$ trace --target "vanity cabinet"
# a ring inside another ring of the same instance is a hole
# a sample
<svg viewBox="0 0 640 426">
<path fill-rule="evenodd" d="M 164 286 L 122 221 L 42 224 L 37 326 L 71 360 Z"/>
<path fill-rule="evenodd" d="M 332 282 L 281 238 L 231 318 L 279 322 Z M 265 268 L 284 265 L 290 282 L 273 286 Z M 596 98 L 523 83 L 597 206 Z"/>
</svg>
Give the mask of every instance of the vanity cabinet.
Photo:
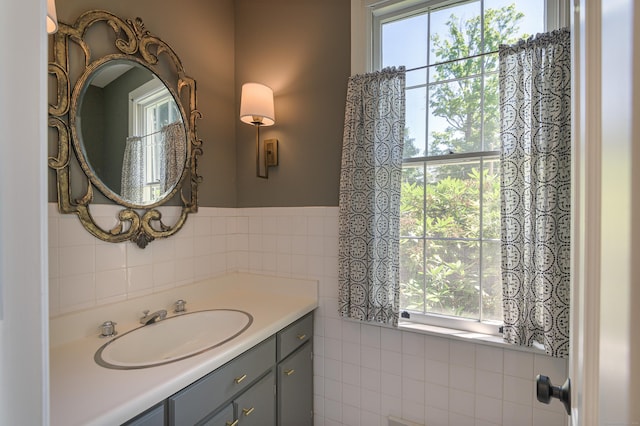
<svg viewBox="0 0 640 426">
<path fill-rule="evenodd" d="M 164 400 L 163 402 L 153 407 L 124 424 L 123 426 L 165 426 L 165 409 L 166 405 Z"/>
<path fill-rule="evenodd" d="M 313 372 L 312 351 L 313 317 L 310 313 L 167 399 L 160 404 L 127 422 L 125 426 L 187 426 L 191 425 L 208 426 L 302 426 L 313 424 Z"/>
</svg>

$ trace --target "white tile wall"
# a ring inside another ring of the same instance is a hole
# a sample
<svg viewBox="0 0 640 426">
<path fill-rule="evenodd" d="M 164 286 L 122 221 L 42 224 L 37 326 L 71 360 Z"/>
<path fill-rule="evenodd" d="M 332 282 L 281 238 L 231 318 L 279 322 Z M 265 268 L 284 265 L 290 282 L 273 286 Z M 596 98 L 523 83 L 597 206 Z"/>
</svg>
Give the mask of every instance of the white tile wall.
<svg viewBox="0 0 640 426">
<path fill-rule="evenodd" d="M 243 234 L 239 234 L 235 209 L 201 208 L 198 214 L 189 217 L 182 230 L 172 238 L 154 241 L 143 250 L 129 242 L 116 244 L 103 242 L 93 237 L 83 228 L 75 215 L 59 215 L 56 204 L 49 204 L 49 243 L 50 313 L 52 317 L 78 310 L 115 302 L 191 283 L 197 280 L 226 273 L 237 269 L 233 248 L 242 246 L 242 239 L 247 237 L 246 228 Z M 107 228 L 115 226 L 117 210 L 114 206 L 97 205 L 92 208 L 92 213 L 97 222 Z M 163 210 L 163 219 L 168 223 L 174 222 L 177 215 L 175 207 Z"/>
<path fill-rule="evenodd" d="M 559 425 L 566 425 L 565 409 L 556 401 L 548 406 L 537 403 L 534 393 L 534 375 L 542 372 L 561 384 L 567 374 L 567 362 L 541 355 L 478 343 L 393 329 L 341 319 L 338 315 L 337 244 L 337 207 L 228 209 L 224 208 L 200 208 L 198 214 L 190 216 L 184 228 L 172 238 L 153 242 L 144 251 L 132 243 L 108 244 L 89 236 L 74 215 L 60 215 L 52 203 L 49 216 L 50 310 L 52 316 L 114 302 L 237 270 L 278 275 L 319 279 L 320 305 L 316 314 L 314 342 L 314 398 L 315 424 L 321 426 L 355 425 L 360 426 L 386 426 L 389 414 L 426 425 Z M 104 223 L 114 225 L 115 210 L 107 206 L 97 206 L 95 214 Z"/>
</svg>

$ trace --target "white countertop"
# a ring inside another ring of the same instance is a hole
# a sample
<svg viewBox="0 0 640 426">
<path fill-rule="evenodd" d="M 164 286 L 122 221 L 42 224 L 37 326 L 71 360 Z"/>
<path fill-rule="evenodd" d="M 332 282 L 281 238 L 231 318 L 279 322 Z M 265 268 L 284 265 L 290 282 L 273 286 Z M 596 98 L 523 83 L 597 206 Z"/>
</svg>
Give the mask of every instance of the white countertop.
<svg viewBox="0 0 640 426">
<path fill-rule="evenodd" d="M 50 322 L 50 370 L 51 426 L 96 425 L 118 425 L 132 418 L 219 367 L 314 309 L 318 306 L 317 281 L 248 274 L 232 274 L 159 293 L 85 311 L 53 318 Z M 94 354 L 107 340 L 98 337 L 100 324 L 107 320 L 116 321 L 119 335 L 139 326 L 138 319 L 144 309 L 168 309 L 178 299 L 187 300 L 187 311 L 228 308 L 243 310 L 253 315 L 253 323 L 245 332 L 231 341 L 196 356 L 169 364 L 143 369 L 117 370 L 101 367 L 94 362 Z"/>
</svg>

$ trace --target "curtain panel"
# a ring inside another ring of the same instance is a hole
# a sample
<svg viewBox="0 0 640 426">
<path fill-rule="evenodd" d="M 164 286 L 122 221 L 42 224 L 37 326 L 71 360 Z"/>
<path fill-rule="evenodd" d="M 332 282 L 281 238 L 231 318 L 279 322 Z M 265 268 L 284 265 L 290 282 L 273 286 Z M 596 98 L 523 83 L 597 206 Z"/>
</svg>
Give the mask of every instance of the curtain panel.
<svg viewBox="0 0 640 426">
<path fill-rule="evenodd" d="M 179 181 L 185 166 L 188 140 L 186 138 L 185 129 L 181 120 L 162 127 L 160 131 L 143 136 L 133 136 L 127 137 L 123 159 L 123 164 L 121 180 L 121 190 L 123 198 L 133 203 L 142 204 L 153 200 L 145 200 L 144 189 L 147 184 L 146 180 L 147 166 L 152 167 L 152 159 L 145 159 L 145 155 L 154 155 L 147 152 L 149 148 L 158 147 L 153 151 L 157 157 L 153 160 L 160 162 L 158 181 L 160 185 L 160 196 L 172 189 Z"/>
<path fill-rule="evenodd" d="M 163 163 L 163 167 L 160 168 L 160 172 L 161 194 L 171 190 L 179 181 L 185 166 L 185 161 L 187 153 L 187 143 L 189 143 L 185 136 L 185 129 L 182 121 L 177 121 L 162 128 L 161 134 L 162 138 L 161 146 Z"/>
<path fill-rule="evenodd" d="M 567 28 L 535 37 L 512 46 L 501 46 L 499 76 L 501 121 L 501 232 L 504 332 L 505 341 L 516 345 L 531 346 L 536 342 L 543 344 L 547 354 L 565 359 L 569 353 L 570 239 L 571 151 L 570 115 L 571 111 L 570 83 L 571 77 L 570 33 Z"/>
<path fill-rule="evenodd" d="M 142 138 L 138 136 L 131 136 L 126 139 L 125 149 L 123 159 L 121 182 L 121 188 L 122 198 L 133 203 L 141 204 L 143 201 L 143 189 L 145 184 L 144 163 L 144 146 Z"/>
<path fill-rule="evenodd" d="M 399 215 L 405 119 L 405 68 L 386 68 L 379 72 L 353 76 L 348 80 L 341 168 L 339 203 L 339 311 L 341 316 L 364 321 L 397 325 L 399 312 Z"/>
</svg>

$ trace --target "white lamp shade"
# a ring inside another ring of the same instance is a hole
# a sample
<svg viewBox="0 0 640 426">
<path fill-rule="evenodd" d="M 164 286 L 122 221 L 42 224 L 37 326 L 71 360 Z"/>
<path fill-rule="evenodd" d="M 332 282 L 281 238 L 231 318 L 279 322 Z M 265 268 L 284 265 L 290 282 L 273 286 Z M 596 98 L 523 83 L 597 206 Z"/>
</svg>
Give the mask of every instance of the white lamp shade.
<svg viewBox="0 0 640 426">
<path fill-rule="evenodd" d="M 57 12 L 56 14 L 55 0 L 47 0 L 47 9 L 46 24 L 47 34 L 51 34 L 55 33 L 58 29 Z"/>
<path fill-rule="evenodd" d="M 240 113 L 240 117 L 241 121 L 250 124 L 255 123 L 254 117 L 260 117 L 262 120 L 261 125 L 266 126 L 273 125 L 275 122 L 273 90 L 267 86 L 257 83 L 245 83 L 242 87 Z"/>
</svg>

